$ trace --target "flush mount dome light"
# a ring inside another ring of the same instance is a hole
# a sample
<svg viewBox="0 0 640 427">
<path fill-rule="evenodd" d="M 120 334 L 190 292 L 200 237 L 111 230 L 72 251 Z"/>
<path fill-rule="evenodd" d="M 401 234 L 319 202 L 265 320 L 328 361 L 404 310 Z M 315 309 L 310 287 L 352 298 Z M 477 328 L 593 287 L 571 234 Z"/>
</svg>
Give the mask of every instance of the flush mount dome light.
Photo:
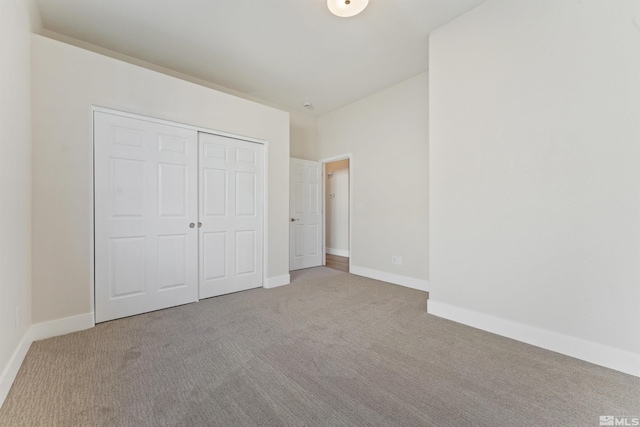
<svg viewBox="0 0 640 427">
<path fill-rule="evenodd" d="M 351 17 L 356 15 L 363 11 L 367 7 L 369 0 L 327 0 L 327 4 L 330 11 L 335 15 L 341 17 Z"/>
</svg>

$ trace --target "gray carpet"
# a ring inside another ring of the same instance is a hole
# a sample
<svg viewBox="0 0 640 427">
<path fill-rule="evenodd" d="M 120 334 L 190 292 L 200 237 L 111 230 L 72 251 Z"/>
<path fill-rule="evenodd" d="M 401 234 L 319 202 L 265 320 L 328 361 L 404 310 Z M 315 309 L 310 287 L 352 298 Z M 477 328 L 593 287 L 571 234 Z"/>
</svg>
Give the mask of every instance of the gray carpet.
<svg viewBox="0 0 640 427">
<path fill-rule="evenodd" d="M 193 304 L 101 324 L 92 329 L 34 343 L 0 413 L 1 426 L 229 426 L 244 425 L 277 426 L 325 425 L 332 426 L 598 426 L 599 415 L 640 415 L 640 379 L 428 315 L 425 311 L 426 293 L 323 268 L 294 272 L 291 285 L 270 290 L 258 289 L 206 300 Z"/>
</svg>

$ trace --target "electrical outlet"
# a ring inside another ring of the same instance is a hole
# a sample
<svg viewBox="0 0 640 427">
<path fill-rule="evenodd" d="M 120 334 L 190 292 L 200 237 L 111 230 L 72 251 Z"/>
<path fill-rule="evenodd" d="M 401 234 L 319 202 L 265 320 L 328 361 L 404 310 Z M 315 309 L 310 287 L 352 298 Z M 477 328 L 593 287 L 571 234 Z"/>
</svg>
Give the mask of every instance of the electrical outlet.
<svg viewBox="0 0 640 427">
<path fill-rule="evenodd" d="M 397 258 L 396 256 L 392 256 L 391 259 L 391 261 L 392 265 L 396 265 L 397 263 Z"/>
<path fill-rule="evenodd" d="M 21 325 L 21 312 L 20 307 L 16 307 L 15 312 L 15 329 L 19 329 Z"/>
</svg>

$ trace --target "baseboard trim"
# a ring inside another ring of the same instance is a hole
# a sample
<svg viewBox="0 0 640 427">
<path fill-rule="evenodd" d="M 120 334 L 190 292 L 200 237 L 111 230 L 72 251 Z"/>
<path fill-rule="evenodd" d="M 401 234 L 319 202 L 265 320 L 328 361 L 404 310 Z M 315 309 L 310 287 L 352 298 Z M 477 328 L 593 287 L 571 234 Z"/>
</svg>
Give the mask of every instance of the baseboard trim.
<svg viewBox="0 0 640 427">
<path fill-rule="evenodd" d="M 32 325 L 32 335 L 33 341 L 44 339 L 57 336 L 79 331 L 91 328 L 95 326 L 94 312 L 64 318 L 40 323 Z"/>
<path fill-rule="evenodd" d="M 95 326 L 94 319 L 94 312 L 79 315 L 36 324 L 32 325 L 25 333 L 11 357 L 7 365 L 0 376 L 0 408 L 4 402 L 32 343 L 35 341 L 87 329 Z"/>
<path fill-rule="evenodd" d="M 326 251 L 327 255 L 328 254 L 345 257 L 350 257 L 350 252 L 351 251 L 342 249 L 328 248 L 327 246 Z"/>
<path fill-rule="evenodd" d="M 267 289 L 270 289 L 285 285 L 288 285 L 290 282 L 290 274 L 284 274 L 286 275 L 282 275 L 269 278 L 266 278 L 263 287 Z"/>
<path fill-rule="evenodd" d="M 450 320 L 549 350 L 632 375 L 640 377 L 640 355 L 593 342 L 547 330 L 530 326 L 440 302 L 430 299 L 427 305 L 429 314 Z"/>
<path fill-rule="evenodd" d="M 30 327 L 23 336 L 4 369 L 0 375 L 0 408 L 1 408 L 8 394 L 22 364 L 33 341 L 32 336 L 32 330 Z"/>
<path fill-rule="evenodd" d="M 350 273 L 357 275 L 391 283 L 427 292 L 429 291 L 429 285 L 428 281 L 381 271 L 358 266 L 352 264 L 350 267 Z"/>
</svg>

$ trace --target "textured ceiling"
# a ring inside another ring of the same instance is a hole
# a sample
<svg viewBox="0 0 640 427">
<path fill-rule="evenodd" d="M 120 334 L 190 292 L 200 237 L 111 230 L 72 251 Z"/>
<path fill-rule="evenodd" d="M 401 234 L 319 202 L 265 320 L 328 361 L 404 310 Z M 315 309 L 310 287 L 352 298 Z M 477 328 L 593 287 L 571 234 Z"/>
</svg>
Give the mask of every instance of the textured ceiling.
<svg viewBox="0 0 640 427">
<path fill-rule="evenodd" d="M 313 103 L 312 114 L 321 115 L 427 70 L 428 66 L 428 34 L 437 27 L 477 6 L 485 0 L 371 0 L 367 9 L 355 18 L 339 18 L 330 13 L 324 0 L 38 0 L 43 22 L 46 29 L 230 88 L 294 110 L 306 111 L 302 104 L 306 101 Z"/>
</svg>

